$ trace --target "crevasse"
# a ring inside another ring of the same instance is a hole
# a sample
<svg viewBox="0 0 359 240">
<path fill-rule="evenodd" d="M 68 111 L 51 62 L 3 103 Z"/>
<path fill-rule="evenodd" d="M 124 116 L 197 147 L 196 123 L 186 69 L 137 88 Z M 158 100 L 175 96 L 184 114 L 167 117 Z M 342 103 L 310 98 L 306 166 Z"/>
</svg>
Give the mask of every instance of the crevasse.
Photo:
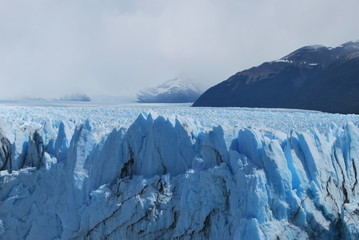
<svg viewBox="0 0 359 240">
<path fill-rule="evenodd" d="M 171 121 L 161 116 L 154 119 L 151 115 L 141 114 L 128 129 L 115 129 L 100 140 L 95 137 L 90 121 L 78 126 L 73 132 L 68 130 L 65 122 L 38 131 L 18 132 L 13 141 L 0 130 L 0 165 L 1 169 L 0 184 L 0 235 L 2 239 L 114 239 L 339 239 L 359 239 L 358 181 L 359 129 L 352 122 L 343 127 L 335 127 L 322 134 L 314 128 L 308 132 L 291 131 L 286 133 L 266 129 L 242 128 L 232 139 L 220 125 L 207 131 L 183 118 Z"/>
</svg>

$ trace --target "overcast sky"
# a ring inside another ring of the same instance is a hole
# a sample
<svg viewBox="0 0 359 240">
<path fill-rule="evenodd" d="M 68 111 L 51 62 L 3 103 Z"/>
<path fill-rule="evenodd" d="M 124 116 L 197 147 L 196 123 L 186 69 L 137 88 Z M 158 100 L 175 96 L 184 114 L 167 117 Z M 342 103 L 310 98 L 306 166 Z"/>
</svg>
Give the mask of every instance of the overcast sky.
<svg viewBox="0 0 359 240">
<path fill-rule="evenodd" d="M 359 0 L 353 0 L 175 0 L 0 0 L 0 73 L 1 99 L 13 97 L 56 97 L 75 92 L 80 92 L 92 95 L 119 95 L 136 91 L 144 87 L 154 86 L 177 76 L 187 77 L 204 86 L 209 87 L 226 79 L 237 72 L 266 61 L 277 59 L 304 45 L 321 44 L 334 47 L 348 41 L 359 39 Z"/>
</svg>

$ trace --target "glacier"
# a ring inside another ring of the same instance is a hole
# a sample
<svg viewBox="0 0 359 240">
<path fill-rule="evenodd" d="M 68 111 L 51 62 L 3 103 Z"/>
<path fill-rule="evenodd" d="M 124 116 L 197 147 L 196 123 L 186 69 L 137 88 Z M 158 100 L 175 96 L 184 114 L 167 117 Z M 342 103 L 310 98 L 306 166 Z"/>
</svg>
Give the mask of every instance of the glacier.
<svg viewBox="0 0 359 240">
<path fill-rule="evenodd" d="M 0 239 L 300 239 L 359 239 L 359 188 L 358 184 L 359 144 L 359 116 L 290 110 L 223 108 L 190 108 L 185 105 L 162 105 L 96 106 L 90 105 L 68 106 L 0 106 Z"/>
</svg>

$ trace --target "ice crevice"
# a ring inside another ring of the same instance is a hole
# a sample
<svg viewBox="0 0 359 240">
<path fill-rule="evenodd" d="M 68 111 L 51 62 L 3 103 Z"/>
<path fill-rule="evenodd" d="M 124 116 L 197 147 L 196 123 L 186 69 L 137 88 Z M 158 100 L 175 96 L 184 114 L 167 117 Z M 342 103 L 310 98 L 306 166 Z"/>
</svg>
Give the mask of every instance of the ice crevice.
<svg viewBox="0 0 359 240">
<path fill-rule="evenodd" d="M 90 121 L 86 121 L 70 131 L 65 121 L 55 126 L 49 123 L 42 129 L 15 131 L 14 136 L 8 136 L 0 130 L 0 239 L 11 239 L 15 236 L 28 239 L 296 239 L 359 239 L 358 163 L 359 159 L 359 128 L 350 122 L 344 127 L 334 126 L 326 132 L 320 132 L 315 129 L 303 132 L 294 131 L 282 132 L 247 127 L 238 130 L 234 137 L 232 129 L 222 126 L 204 129 L 187 119 L 182 118 L 170 119 L 162 116 L 154 117 L 150 114 L 142 114 L 127 128 L 115 129 L 99 138 L 94 132 Z"/>
</svg>

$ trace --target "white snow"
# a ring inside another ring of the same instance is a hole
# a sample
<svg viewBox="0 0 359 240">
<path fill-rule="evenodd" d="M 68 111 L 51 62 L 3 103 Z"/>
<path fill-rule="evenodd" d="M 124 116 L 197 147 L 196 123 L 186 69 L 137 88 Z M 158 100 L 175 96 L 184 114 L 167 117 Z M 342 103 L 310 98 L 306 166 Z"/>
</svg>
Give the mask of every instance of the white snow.
<svg viewBox="0 0 359 240">
<path fill-rule="evenodd" d="M 286 59 L 278 59 L 273 61 L 274 62 L 280 62 L 287 63 L 291 63 L 294 62 Z"/>
<path fill-rule="evenodd" d="M 330 114 L 300 110 L 221 108 L 192 108 L 184 104 L 162 105 L 125 105 L 111 106 L 87 104 L 45 104 L 36 106 L 19 103 L 3 103 L 0 107 L 0 161 L 1 165 L 0 182 L 0 239 L 7 239 L 181 239 L 287 239 L 307 238 L 324 239 L 357 239 L 359 232 L 358 196 L 359 192 L 357 170 L 359 166 L 359 115 Z"/>
<path fill-rule="evenodd" d="M 158 102 L 165 101 L 165 99 L 161 100 L 157 98 L 162 95 L 163 96 L 167 95 L 168 98 L 169 96 L 173 97 L 176 95 L 180 96 L 184 94 L 189 94 L 188 98 L 193 98 L 192 94 L 199 96 L 203 91 L 198 88 L 190 79 L 177 77 L 177 78 L 171 79 L 161 84 L 154 88 L 148 88 L 138 91 L 137 98 L 138 102 Z"/>
</svg>

